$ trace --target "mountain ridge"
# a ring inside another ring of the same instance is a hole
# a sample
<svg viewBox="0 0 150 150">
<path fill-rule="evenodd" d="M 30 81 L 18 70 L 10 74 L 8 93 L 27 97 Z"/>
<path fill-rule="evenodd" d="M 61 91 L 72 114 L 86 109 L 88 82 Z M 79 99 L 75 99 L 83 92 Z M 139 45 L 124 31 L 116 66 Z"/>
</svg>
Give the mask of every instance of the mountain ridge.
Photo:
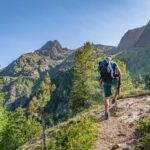
<svg viewBox="0 0 150 150">
<path fill-rule="evenodd" d="M 145 26 L 141 27 L 133 29 L 127 31 L 121 39 L 120 42 L 117 47 L 117 52 L 123 50 L 125 50 L 134 46 L 135 44 L 136 43 L 143 32 L 145 28 Z"/>
<path fill-rule="evenodd" d="M 146 45 L 150 45 L 150 20 L 149 22 L 145 27 L 141 35 L 135 44 L 135 47 L 144 47 Z"/>
<path fill-rule="evenodd" d="M 4 92 L 7 92 L 6 99 L 4 103 L 4 104 L 9 110 L 17 108 L 18 106 L 22 107 L 25 106 L 29 99 L 31 94 L 34 93 L 39 82 L 39 78 L 47 71 L 51 74 L 51 78 L 53 79 L 61 72 L 68 70 L 72 65 L 74 61 L 74 54 L 75 50 L 70 50 L 67 48 L 63 48 L 60 43 L 56 40 L 52 41 L 49 41 L 44 44 L 40 49 L 36 50 L 33 52 L 21 55 L 21 56 L 6 67 L 2 70 L 0 72 L 0 76 L 3 76 L 4 80 L 3 89 Z M 111 50 L 111 48 L 115 48 L 112 46 L 99 45 L 101 44 L 95 46 L 95 49 L 98 50 L 101 48 L 100 53 Z"/>
</svg>

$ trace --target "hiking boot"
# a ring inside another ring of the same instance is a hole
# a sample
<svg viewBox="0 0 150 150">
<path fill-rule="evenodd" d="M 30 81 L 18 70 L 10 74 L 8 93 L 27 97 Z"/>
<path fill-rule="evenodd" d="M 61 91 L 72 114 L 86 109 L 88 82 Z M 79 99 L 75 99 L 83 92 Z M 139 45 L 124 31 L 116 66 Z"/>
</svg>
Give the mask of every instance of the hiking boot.
<svg viewBox="0 0 150 150">
<path fill-rule="evenodd" d="M 110 115 L 109 114 L 108 112 L 105 112 L 105 119 L 108 120 Z"/>
<path fill-rule="evenodd" d="M 115 104 L 116 103 L 116 99 L 114 98 L 113 97 L 112 104 Z"/>
</svg>

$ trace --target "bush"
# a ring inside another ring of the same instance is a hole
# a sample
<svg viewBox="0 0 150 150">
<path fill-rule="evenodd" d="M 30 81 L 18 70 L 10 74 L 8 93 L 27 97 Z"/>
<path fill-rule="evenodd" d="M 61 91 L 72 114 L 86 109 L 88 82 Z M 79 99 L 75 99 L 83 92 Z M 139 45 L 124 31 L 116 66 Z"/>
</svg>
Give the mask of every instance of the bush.
<svg viewBox="0 0 150 150">
<path fill-rule="evenodd" d="M 139 121 L 137 125 L 137 129 L 141 132 L 146 133 L 150 133 L 150 119 L 146 118 L 144 118 L 144 119 Z"/>
<path fill-rule="evenodd" d="M 142 141 L 142 143 L 141 141 L 135 150 L 149 150 L 150 146 L 150 134 L 146 135 Z"/>
<path fill-rule="evenodd" d="M 30 117 L 26 118 L 24 114 L 23 109 L 19 108 L 15 111 L 10 113 L 8 113 L 7 117 L 7 121 L 4 127 L 2 132 L 0 134 L 1 139 L 0 140 L 0 149 L 3 150 L 15 150 L 20 146 L 28 141 L 38 134 L 40 133 L 41 129 L 41 125 Z"/>
<path fill-rule="evenodd" d="M 139 121 L 137 125 L 137 128 L 138 132 L 142 133 L 143 137 L 143 138 L 138 144 L 135 149 L 136 150 L 149 150 L 150 146 L 150 119 L 149 118 L 145 118 L 145 119 Z"/>
<path fill-rule="evenodd" d="M 64 128 L 59 130 L 59 131 L 49 133 L 49 135 L 48 135 L 50 139 L 49 146 L 48 148 L 50 149 L 61 150 L 68 150 L 66 149 L 73 150 L 92 150 L 93 148 L 94 142 L 97 136 L 98 132 L 98 128 L 97 124 L 96 124 L 94 119 L 89 117 L 83 117 L 80 122 L 78 122 L 76 121 L 71 124 L 70 124 Z"/>
<path fill-rule="evenodd" d="M 150 88 L 150 72 L 146 74 L 145 77 L 145 89 L 149 90 Z"/>
</svg>

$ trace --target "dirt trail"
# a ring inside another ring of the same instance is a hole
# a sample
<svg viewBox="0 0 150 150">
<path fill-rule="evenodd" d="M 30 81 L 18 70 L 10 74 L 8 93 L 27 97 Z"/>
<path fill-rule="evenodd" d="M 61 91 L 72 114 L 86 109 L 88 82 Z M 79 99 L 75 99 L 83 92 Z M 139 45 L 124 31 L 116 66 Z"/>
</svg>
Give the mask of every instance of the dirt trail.
<svg viewBox="0 0 150 150">
<path fill-rule="evenodd" d="M 133 150 L 135 145 L 136 139 L 134 132 L 135 132 L 135 128 L 134 124 L 136 120 L 138 120 L 143 117 L 148 116 L 150 117 L 150 95 L 146 95 L 148 96 L 145 96 L 129 98 L 122 99 L 117 101 L 117 105 L 116 109 L 111 112 L 111 116 L 109 120 L 101 120 L 99 124 L 100 126 L 100 133 L 99 137 L 97 141 L 95 150 Z M 99 112 L 94 112 L 97 113 Z"/>
</svg>

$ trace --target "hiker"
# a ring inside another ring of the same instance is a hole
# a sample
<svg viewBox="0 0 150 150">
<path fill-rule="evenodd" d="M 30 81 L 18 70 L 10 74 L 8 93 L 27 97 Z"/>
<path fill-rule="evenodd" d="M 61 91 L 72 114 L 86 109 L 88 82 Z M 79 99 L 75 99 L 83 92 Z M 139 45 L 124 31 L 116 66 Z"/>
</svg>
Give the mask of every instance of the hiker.
<svg viewBox="0 0 150 150">
<path fill-rule="evenodd" d="M 116 103 L 116 99 L 119 94 L 120 87 L 122 82 L 122 74 L 118 66 L 114 61 L 113 63 L 111 56 L 108 57 L 104 60 L 100 62 L 99 63 L 100 78 L 102 86 L 103 86 L 104 94 L 104 98 L 105 114 L 105 119 L 109 119 L 109 109 L 110 97 L 112 94 L 112 86 L 116 87 L 115 88 L 115 92 L 112 99 L 112 104 L 115 104 Z"/>
</svg>

